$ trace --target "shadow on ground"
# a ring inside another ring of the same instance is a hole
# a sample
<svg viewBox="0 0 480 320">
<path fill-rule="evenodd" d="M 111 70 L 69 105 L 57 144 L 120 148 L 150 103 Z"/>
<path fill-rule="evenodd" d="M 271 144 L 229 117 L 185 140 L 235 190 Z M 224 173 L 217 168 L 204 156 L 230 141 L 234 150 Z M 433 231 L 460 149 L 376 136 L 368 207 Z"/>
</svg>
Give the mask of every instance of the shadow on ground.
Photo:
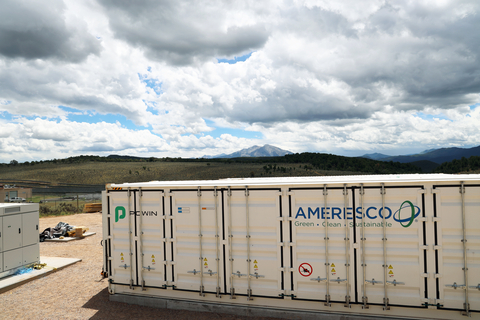
<svg viewBox="0 0 480 320">
<path fill-rule="evenodd" d="M 109 296 L 108 289 L 105 288 L 90 299 L 87 303 L 83 305 L 83 308 L 97 310 L 97 313 L 89 319 L 99 320 L 102 319 L 127 319 L 131 320 L 136 319 L 160 319 L 197 320 L 213 320 L 217 319 L 236 320 L 250 320 L 271 319 L 273 318 L 253 318 L 226 314 L 188 311 L 182 310 L 160 309 L 117 302 L 109 301 Z"/>
</svg>

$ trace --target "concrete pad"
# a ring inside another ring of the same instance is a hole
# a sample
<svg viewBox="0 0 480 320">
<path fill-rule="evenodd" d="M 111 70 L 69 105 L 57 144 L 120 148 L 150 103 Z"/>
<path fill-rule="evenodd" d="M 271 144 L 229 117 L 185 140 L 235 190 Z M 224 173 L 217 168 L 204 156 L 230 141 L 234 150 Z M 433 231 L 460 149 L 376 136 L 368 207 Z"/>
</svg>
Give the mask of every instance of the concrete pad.
<svg viewBox="0 0 480 320">
<path fill-rule="evenodd" d="M 35 279 L 40 278 L 49 274 L 55 272 L 80 261 L 82 259 L 71 258 L 49 257 L 40 257 L 40 263 L 46 263 L 45 267 L 39 270 L 33 269 L 27 273 L 9 276 L 0 280 L 0 293 L 5 292 Z"/>
<path fill-rule="evenodd" d="M 80 240 L 88 236 L 91 236 L 97 234 L 94 232 L 87 232 L 83 234 L 83 237 L 65 237 L 62 239 L 58 238 L 50 239 L 44 239 L 45 242 L 66 242 L 76 240 Z"/>
</svg>

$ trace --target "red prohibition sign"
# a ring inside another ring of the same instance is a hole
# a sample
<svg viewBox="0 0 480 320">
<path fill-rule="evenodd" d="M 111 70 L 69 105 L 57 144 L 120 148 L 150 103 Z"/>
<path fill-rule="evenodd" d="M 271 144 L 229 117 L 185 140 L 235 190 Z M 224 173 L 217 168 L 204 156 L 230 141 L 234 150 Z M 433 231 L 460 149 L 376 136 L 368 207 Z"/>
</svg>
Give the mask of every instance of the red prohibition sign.
<svg viewBox="0 0 480 320">
<path fill-rule="evenodd" d="M 299 265 L 299 272 L 302 276 L 306 277 L 310 276 L 313 272 L 313 267 L 308 263 L 303 263 Z"/>
</svg>

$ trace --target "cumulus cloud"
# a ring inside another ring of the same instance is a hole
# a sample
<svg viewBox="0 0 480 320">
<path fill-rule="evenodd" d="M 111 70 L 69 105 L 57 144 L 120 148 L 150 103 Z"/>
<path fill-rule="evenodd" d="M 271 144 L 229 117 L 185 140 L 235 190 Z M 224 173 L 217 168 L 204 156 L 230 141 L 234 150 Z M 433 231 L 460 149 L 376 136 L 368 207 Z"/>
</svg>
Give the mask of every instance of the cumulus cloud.
<svg viewBox="0 0 480 320">
<path fill-rule="evenodd" d="M 480 100 L 480 38 L 475 30 L 480 30 L 480 4 L 473 0 L 418 1 L 350 0 L 341 2 L 326 0 L 239 2 L 211 1 L 207 3 L 145 0 L 132 2 L 105 0 L 31 2 L 8 0 L 0 14 L 0 60 L 0 111 L 5 118 L 0 133 L 0 145 L 7 155 L 21 154 L 24 158 L 43 157 L 47 150 L 56 150 L 48 158 L 91 152 L 101 154 L 113 152 L 159 156 L 196 156 L 234 152 L 241 148 L 268 143 L 296 152 L 315 151 L 351 154 L 357 152 L 406 150 L 413 145 L 419 150 L 447 146 L 472 146 L 478 142 L 478 104 Z M 221 127 L 261 132 L 262 140 L 219 135 Z M 95 119 L 95 115 L 114 115 L 133 123 L 137 130 Z M 73 113 L 94 115 L 93 120 L 73 121 Z M 231 64 L 222 61 L 245 55 L 248 59 Z M 119 130 L 129 138 L 121 141 L 111 133 Z M 68 148 L 73 139 L 79 142 L 73 151 Z"/>
<path fill-rule="evenodd" d="M 0 55 L 10 58 L 39 59 L 51 59 L 65 61 L 78 62 L 84 60 L 89 54 L 98 54 L 101 49 L 99 42 L 92 35 L 88 33 L 86 24 L 80 19 L 72 17 L 67 21 L 65 15 L 65 6 L 62 0 L 35 1 L 4 0 L 0 12 Z"/>
<path fill-rule="evenodd" d="M 249 50 L 261 48 L 268 38 L 268 32 L 263 22 L 252 18 L 248 15 L 258 15 L 255 2 L 248 3 L 216 1 L 201 3 L 194 1 L 145 1 L 135 2 L 107 0 L 100 0 L 109 18 L 110 25 L 116 36 L 135 46 L 139 46 L 145 49 L 148 57 L 180 65 L 189 64 L 198 60 L 203 61 L 219 56 L 232 56 Z"/>
</svg>

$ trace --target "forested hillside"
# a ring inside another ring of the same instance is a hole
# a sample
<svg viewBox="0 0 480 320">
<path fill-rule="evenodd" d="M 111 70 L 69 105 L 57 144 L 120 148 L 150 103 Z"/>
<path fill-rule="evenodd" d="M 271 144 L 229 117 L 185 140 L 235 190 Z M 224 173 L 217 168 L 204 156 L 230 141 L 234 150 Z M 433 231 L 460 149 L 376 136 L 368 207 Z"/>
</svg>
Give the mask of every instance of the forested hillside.
<svg viewBox="0 0 480 320">
<path fill-rule="evenodd" d="M 472 156 L 468 158 L 463 157 L 459 160 L 454 160 L 450 162 L 446 162 L 437 167 L 434 172 L 441 173 L 456 173 L 465 172 L 463 173 L 470 172 L 480 172 L 480 156 Z"/>
</svg>

